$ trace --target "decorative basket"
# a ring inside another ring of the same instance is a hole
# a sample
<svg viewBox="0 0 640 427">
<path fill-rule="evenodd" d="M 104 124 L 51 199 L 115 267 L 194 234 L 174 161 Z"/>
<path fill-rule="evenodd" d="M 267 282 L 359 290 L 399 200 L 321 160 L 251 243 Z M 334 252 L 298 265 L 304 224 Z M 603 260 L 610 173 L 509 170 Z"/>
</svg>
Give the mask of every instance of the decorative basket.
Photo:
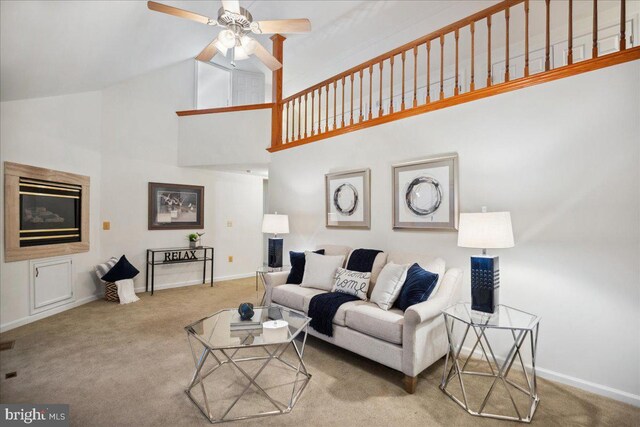
<svg viewBox="0 0 640 427">
<path fill-rule="evenodd" d="M 111 282 L 107 282 L 105 285 L 105 292 L 104 299 L 107 301 L 119 303 L 120 301 L 118 295 L 117 286 L 115 283 Z"/>
</svg>

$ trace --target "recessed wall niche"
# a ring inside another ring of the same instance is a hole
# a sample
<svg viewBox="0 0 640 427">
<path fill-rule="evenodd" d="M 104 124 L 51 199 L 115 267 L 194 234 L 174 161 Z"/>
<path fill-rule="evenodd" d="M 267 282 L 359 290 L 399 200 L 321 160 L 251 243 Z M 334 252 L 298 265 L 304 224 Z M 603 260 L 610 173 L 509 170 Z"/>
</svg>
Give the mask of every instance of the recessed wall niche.
<svg viewBox="0 0 640 427">
<path fill-rule="evenodd" d="M 90 178 L 86 176 L 9 162 L 4 162 L 5 200 L 5 262 L 50 257 L 89 251 L 89 206 Z"/>
</svg>

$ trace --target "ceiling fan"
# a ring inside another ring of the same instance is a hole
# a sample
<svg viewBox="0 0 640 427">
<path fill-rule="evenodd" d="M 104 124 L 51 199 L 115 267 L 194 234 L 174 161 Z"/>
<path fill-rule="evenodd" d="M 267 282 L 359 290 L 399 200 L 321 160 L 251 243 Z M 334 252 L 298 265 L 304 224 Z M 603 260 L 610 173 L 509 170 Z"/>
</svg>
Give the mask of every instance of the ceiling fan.
<svg viewBox="0 0 640 427">
<path fill-rule="evenodd" d="M 193 12 L 151 1 L 147 1 L 148 9 L 195 21 L 207 25 L 224 27 L 213 41 L 202 50 L 196 59 L 207 63 L 219 52 L 226 56 L 228 51 L 231 50 L 231 64 L 235 67 L 235 61 L 246 59 L 253 54 L 270 69 L 274 71 L 282 67 L 281 63 L 273 56 L 258 42 L 247 34 L 303 33 L 311 31 L 311 22 L 307 19 L 295 19 L 260 21 L 254 21 L 252 15 L 244 8 L 239 6 L 239 0 L 222 0 L 222 6 L 219 10 L 217 20 Z"/>
</svg>

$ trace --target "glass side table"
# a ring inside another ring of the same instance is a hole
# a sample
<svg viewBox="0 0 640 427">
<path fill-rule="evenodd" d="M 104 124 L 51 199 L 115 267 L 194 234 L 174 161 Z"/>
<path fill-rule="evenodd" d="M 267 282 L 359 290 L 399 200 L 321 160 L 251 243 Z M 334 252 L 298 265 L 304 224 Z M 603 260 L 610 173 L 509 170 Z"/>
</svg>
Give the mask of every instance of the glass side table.
<svg viewBox="0 0 640 427">
<path fill-rule="evenodd" d="M 264 305 L 266 295 L 265 274 L 275 272 L 287 271 L 291 269 L 291 265 L 284 265 L 281 267 L 270 267 L 264 264 L 256 269 L 255 283 L 257 296 L 258 298 L 259 286 L 259 280 L 262 284 L 263 288 L 263 295 L 259 305 Z"/>
<path fill-rule="evenodd" d="M 446 358 L 440 389 L 470 414 L 477 416 L 525 422 L 530 422 L 539 403 L 537 392 L 535 362 L 540 317 L 505 305 L 499 305 L 493 315 L 472 311 L 470 303 L 459 303 L 443 310 L 449 345 L 449 351 Z M 510 411 L 513 415 L 499 414 L 491 412 L 490 406 L 500 411 Z M 475 366 L 486 366 L 484 370 L 473 370 L 469 367 L 470 361 Z M 471 350 L 464 348 L 465 341 L 472 345 Z M 503 354 L 498 351 L 501 344 L 506 350 Z M 480 359 L 473 359 L 474 354 L 479 354 Z M 463 347 L 467 355 L 461 355 Z M 496 393 L 499 388 L 502 392 Z M 481 392 L 486 388 L 486 393 Z"/>
</svg>

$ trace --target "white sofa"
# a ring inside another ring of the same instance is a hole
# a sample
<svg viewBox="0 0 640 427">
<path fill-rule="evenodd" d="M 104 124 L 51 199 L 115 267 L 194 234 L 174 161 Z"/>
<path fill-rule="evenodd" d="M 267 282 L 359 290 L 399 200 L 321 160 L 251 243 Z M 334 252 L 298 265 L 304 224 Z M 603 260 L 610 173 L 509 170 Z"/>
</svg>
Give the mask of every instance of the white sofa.
<svg viewBox="0 0 640 427">
<path fill-rule="evenodd" d="M 309 334 L 368 358 L 405 374 L 404 383 L 405 390 L 409 393 L 415 392 L 418 374 L 446 354 L 448 350 L 448 342 L 443 318 L 441 310 L 459 301 L 462 276 L 462 271 L 457 268 L 447 269 L 437 290 L 427 301 L 411 306 L 404 312 L 395 308 L 385 311 L 373 303 L 366 301 L 353 301 L 342 305 L 335 315 L 333 337 L 329 337 L 316 331 L 310 327 Z M 265 276 L 266 305 L 273 304 L 308 313 L 309 304 L 312 297 L 327 291 L 286 283 L 288 272 L 271 272 Z M 416 262 L 422 266 L 427 265 L 433 258 L 417 254 L 392 252 L 383 257 L 382 266 L 388 261 L 403 264 Z M 345 266 L 352 249 L 345 246 L 325 245 L 317 247 L 325 250 L 325 255 L 345 255 Z M 377 258 L 372 274 L 370 290 L 374 287 L 379 271 L 376 267 L 380 263 Z"/>
</svg>

